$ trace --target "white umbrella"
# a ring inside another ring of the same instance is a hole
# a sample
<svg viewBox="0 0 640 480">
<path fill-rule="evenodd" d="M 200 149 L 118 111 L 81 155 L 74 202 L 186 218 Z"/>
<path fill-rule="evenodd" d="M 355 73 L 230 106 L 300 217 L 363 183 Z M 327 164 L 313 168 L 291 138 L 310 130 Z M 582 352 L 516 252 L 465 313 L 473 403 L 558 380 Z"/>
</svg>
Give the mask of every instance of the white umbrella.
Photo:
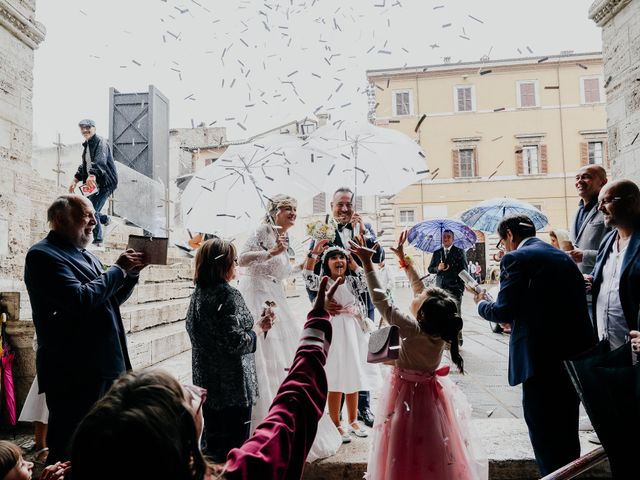
<svg viewBox="0 0 640 480">
<path fill-rule="evenodd" d="M 324 191 L 332 191 L 342 186 L 353 186 L 358 195 L 394 195 L 407 186 L 424 178 L 428 172 L 425 154 L 417 143 L 402 133 L 392 129 L 377 127 L 367 122 L 343 122 L 337 127 L 326 125 L 313 132 L 305 143 L 305 147 L 324 154 L 323 162 L 325 179 Z"/>
<path fill-rule="evenodd" d="M 234 236 L 255 227 L 266 213 L 267 200 L 278 193 L 287 194 L 299 200 L 311 197 L 321 191 L 322 184 L 318 177 L 319 168 L 311 151 L 302 147 L 302 141 L 295 136 L 281 134 L 258 139 L 249 144 L 229 147 L 225 153 L 216 161 L 195 174 L 182 195 L 182 206 L 185 218 L 185 227 L 191 231 L 216 234 L 222 236 Z"/>
</svg>

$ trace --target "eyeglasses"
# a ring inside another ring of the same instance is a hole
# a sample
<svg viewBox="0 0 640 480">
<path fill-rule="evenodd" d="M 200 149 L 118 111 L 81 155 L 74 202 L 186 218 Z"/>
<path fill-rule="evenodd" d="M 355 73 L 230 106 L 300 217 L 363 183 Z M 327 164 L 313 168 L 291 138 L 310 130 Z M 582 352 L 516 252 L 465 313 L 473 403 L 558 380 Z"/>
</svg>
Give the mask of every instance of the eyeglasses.
<svg viewBox="0 0 640 480">
<path fill-rule="evenodd" d="M 497 244 L 496 243 L 496 248 L 500 251 L 504 252 L 505 251 L 505 247 L 502 239 L 501 238 Z"/>
<path fill-rule="evenodd" d="M 183 389 L 189 393 L 191 397 L 191 404 L 195 412 L 195 414 L 199 413 L 207 397 L 207 390 L 201 387 L 195 385 L 187 384 L 182 384 Z"/>
<path fill-rule="evenodd" d="M 603 199 L 598 201 L 597 204 L 597 208 L 599 209 L 601 208 L 603 204 L 610 204 L 615 203 L 621 200 L 622 200 L 623 197 L 612 197 L 608 199 Z"/>
</svg>

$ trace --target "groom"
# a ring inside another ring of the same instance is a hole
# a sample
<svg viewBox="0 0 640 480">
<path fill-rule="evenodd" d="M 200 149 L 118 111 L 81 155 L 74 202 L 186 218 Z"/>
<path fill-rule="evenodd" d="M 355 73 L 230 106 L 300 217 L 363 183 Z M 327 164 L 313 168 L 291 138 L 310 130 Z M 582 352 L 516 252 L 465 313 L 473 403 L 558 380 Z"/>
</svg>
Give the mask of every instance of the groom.
<svg viewBox="0 0 640 480">
<path fill-rule="evenodd" d="M 366 247 L 377 249 L 372 259 L 375 264 L 384 261 L 384 249 L 379 246 L 375 247 L 377 240 L 372 225 L 364 222 L 359 214 L 354 211 L 354 194 L 348 187 L 342 187 L 335 191 L 330 205 L 333 218 L 337 224 L 336 238 L 327 246 L 337 246 L 349 251 L 349 241 L 354 238 L 356 233 L 364 235 Z M 374 417 L 370 409 L 370 392 L 359 392 L 358 409 L 358 420 L 362 421 L 369 427 L 373 426 Z M 365 300 L 368 316 L 373 322 L 375 308 L 367 291 Z M 311 301 L 315 300 L 315 292 L 306 289 Z M 308 256 L 312 257 L 314 242 L 311 242 Z M 320 270 L 320 263 L 318 262 L 315 269 L 317 274 Z M 354 260 L 360 265 L 360 259 L 354 256 Z"/>
</svg>

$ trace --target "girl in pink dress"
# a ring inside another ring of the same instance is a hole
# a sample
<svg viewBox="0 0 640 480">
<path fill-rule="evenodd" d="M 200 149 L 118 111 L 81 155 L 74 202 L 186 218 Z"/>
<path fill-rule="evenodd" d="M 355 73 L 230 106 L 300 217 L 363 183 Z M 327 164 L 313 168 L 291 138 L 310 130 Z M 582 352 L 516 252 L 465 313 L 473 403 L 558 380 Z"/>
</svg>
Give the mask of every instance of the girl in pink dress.
<svg viewBox="0 0 640 480">
<path fill-rule="evenodd" d="M 457 340 L 462 324 L 454 301 L 444 290 L 434 287 L 425 289 L 417 273 L 404 256 L 403 246 L 406 236 L 403 232 L 396 249 L 392 249 L 399 257 L 401 267 L 405 269 L 416 296 L 411 305 L 411 315 L 403 313 L 391 303 L 381 287 L 374 271 L 370 251 L 352 245 L 352 252 L 360 258 L 365 271 L 369 291 L 376 307 L 388 322 L 399 327 L 402 341 L 399 358 L 395 362 L 386 390 L 380 398 L 366 478 L 370 480 L 413 480 L 422 479 L 445 480 L 483 480 L 488 478 L 488 462 L 470 433 L 471 409 L 464 395 L 448 377 L 449 366 L 440 366 L 443 352 L 448 346 L 452 362 L 463 373 L 463 360 L 459 353 Z"/>
</svg>

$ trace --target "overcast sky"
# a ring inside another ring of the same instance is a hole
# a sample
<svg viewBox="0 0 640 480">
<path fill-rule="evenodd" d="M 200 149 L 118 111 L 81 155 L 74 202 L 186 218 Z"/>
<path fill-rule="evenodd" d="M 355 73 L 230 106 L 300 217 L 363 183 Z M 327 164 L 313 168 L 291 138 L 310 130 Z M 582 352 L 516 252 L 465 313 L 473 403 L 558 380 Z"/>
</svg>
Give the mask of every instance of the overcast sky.
<svg viewBox="0 0 640 480">
<path fill-rule="evenodd" d="M 34 144 L 49 147 L 59 131 L 65 143 L 80 142 L 77 120 L 88 117 L 96 120 L 99 134 L 108 135 L 108 92 L 111 85 L 122 92 L 144 92 L 152 83 L 170 99 L 171 127 L 187 127 L 201 123 L 226 126 L 229 139 L 237 140 L 322 110 L 331 112 L 333 121 L 344 118 L 366 118 L 367 104 L 364 92 L 367 69 L 443 63 L 443 57 L 451 57 L 451 61 L 476 61 L 486 54 L 492 59 L 554 54 L 564 50 L 584 52 L 601 51 L 601 31 L 587 16 L 591 0 L 437 0 L 134 0 L 39 0 L 35 17 L 47 27 L 46 39 L 36 52 L 34 86 Z"/>
</svg>

